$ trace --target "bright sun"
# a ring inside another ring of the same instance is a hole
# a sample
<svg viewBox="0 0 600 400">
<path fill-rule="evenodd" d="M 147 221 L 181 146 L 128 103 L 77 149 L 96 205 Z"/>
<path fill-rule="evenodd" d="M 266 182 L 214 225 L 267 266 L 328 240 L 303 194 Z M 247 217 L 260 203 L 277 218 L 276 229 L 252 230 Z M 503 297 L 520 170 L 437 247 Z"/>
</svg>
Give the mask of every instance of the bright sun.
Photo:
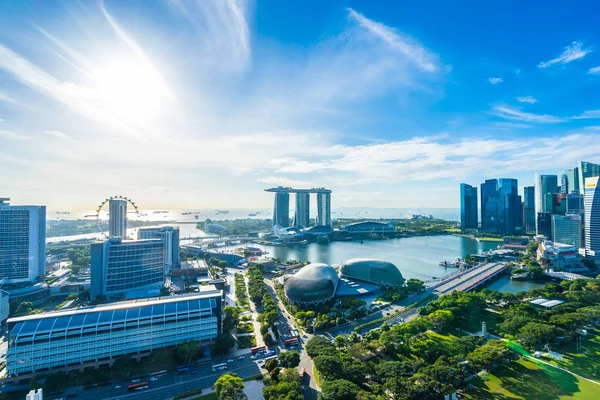
<svg viewBox="0 0 600 400">
<path fill-rule="evenodd" d="M 168 97 L 168 91 L 160 76 L 150 64 L 135 58 L 115 60 L 102 68 L 95 71 L 93 78 L 92 85 L 102 105 L 106 110 L 123 119 L 141 126 L 147 126 L 159 113 L 161 109 L 161 103 Z"/>
</svg>

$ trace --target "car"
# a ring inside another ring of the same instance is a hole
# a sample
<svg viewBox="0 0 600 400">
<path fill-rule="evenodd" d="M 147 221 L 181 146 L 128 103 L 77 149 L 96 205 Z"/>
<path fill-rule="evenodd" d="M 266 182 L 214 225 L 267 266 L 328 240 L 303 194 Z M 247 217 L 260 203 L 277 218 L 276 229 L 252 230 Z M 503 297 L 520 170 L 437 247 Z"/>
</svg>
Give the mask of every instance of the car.
<svg viewBox="0 0 600 400">
<path fill-rule="evenodd" d="M 304 334 L 303 335 L 302 337 L 304 338 L 308 338 L 308 335 Z"/>
<path fill-rule="evenodd" d="M 140 379 L 135 379 L 130 382 L 132 383 L 139 383 L 140 381 Z"/>
<path fill-rule="evenodd" d="M 242 360 L 246 358 L 244 356 L 240 356 L 238 359 L 238 360 Z"/>
<path fill-rule="evenodd" d="M 122 385 L 117 385 L 116 384 L 115 389 L 119 389 L 122 388 Z"/>
<path fill-rule="evenodd" d="M 252 361 L 253 360 L 256 360 L 257 358 L 258 357 L 254 355 L 250 357 Z"/>
<path fill-rule="evenodd" d="M 263 364 L 266 362 L 262 359 L 261 358 L 258 362 L 259 366 L 261 364 Z"/>
<path fill-rule="evenodd" d="M 155 381 L 159 379 L 156 377 L 152 377 L 151 376 L 150 381 Z"/>
<path fill-rule="evenodd" d="M 228 358 L 227 363 L 231 363 L 235 360 L 232 359 L 229 359 Z"/>
</svg>

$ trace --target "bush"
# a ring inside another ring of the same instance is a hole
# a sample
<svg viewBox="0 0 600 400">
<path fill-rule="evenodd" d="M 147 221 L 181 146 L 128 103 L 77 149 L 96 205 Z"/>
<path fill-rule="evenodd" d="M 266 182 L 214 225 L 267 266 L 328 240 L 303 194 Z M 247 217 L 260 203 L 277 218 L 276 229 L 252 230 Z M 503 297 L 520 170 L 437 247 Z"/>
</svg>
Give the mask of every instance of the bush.
<svg viewBox="0 0 600 400">
<path fill-rule="evenodd" d="M 173 397 L 173 400 L 177 400 L 182 399 L 193 396 L 193 395 L 197 395 L 202 393 L 202 389 L 194 389 L 184 392 L 183 392 Z"/>
</svg>

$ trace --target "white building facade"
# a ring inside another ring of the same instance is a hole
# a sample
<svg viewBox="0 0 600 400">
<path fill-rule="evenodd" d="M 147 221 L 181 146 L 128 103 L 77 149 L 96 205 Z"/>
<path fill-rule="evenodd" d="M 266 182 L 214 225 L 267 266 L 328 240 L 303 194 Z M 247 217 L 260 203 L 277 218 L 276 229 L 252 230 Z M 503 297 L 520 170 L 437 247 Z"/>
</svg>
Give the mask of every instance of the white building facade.
<svg viewBox="0 0 600 400">
<path fill-rule="evenodd" d="M 574 270 L 581 269 L 581 261 L 579 252 L 577 246 L 548 241 L 543 241 L 539 246 L 537 252 L 537 260 L 544 258 L 550 261 L 553 269 L 563 270 L 568 272 Z"/>
<path fill-rule="evenodd" d="M 9 319 L 9 343 L 6 361 L 9 374 L 14 375 L 33 373 L 40 370 L 80 365 L 84 363 L 102 360 L 110 360 L 115 357 L 177 345 L 191 340 L 203 343 L 209 343 L 217 339 L 221 332 L 221 301 L 222 291 L 213 288 L 199 294 L 140 300 L 33 315 Z"/>
<path fill-rule="evenodd" d="M 159 239 L 163 241 L 164 245 L 164 259 L 166 268 L 180 268 L 180 232 L 178 227 L 166 226 L 162 226 L 160 227 L 147 227 L 138 229 L 138 239 Z"/>
</svg>

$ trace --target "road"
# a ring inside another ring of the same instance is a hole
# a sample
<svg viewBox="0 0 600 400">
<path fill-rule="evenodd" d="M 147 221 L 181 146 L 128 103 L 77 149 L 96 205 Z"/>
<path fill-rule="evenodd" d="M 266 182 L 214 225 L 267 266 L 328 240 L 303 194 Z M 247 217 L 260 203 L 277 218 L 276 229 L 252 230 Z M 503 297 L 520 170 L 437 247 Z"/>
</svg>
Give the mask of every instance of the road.
<svg viewBox="0 0 600 400">
<path fill-rule="evenodd" d="M 111 385 L 92 389 L 84 390 L 73 388 L 66 391 L 65 395 L 72 393 L 78 393 L 78 399 L 91 400 L 111 400 L 137 398 L 148 400 L 160 400 L 172 398 L 177 395 L 183 392 L 195 389 L 212 387 L 216 381 L 225 371 L 212 372 L 212 364 L 206 364 L 198 367 L 196 373 L 192 374 L 188 372 L 180 376 L 175 372 L 159 378 L 154 382 L 150 382 L 148 389 L 141 390 L 132 392 L 128 392 L 127 386 L 132 384 L 131 379 L 118 381 L 116 380 L 112 381 Z M 243 378 L 255 375 L 263 372 L 257 364 L 250 359 L 250 353 L 248 353 L 243 360 L 234 359 L 227 371 L 234 372 Z M 121 385 L 123 388 L 115 389 L 116 385 Z"/>
<path fill-rule="evenodd" d="M 299 338 L 299 344 L 297 350 L 300 354 L 300 361 L 299 368 L 305 368 L 305 376 L 303 382 L 302 381 L 304 390 L 303 392 L 305 400 L 316 400 L 318 393 L 320 390 L 313 376 L 313 363 L 311 358 L 307 354 L 303 344 L 313 336 L 309 334 L 306 334 Z M 283 325 L 294 326 L 292 318 L 280 302 L 277 296 L 271 280 L 265 279 L 267 285 L 267 289 L 274 299 L 280 316 L 279 324 L 280 328 Z"/>
</svg>

